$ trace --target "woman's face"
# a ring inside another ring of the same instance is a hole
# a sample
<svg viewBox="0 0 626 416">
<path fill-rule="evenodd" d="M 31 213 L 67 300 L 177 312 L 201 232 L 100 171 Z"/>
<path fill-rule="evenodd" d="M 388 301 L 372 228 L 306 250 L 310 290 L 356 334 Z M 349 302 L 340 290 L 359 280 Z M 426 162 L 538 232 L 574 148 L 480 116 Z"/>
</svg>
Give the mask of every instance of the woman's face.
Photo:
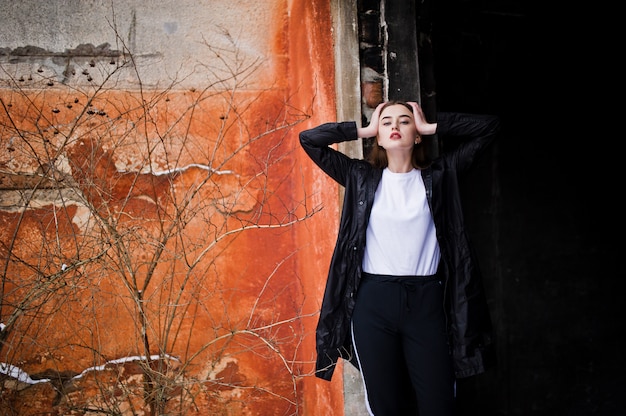
<svg viewBox="0 0 626 416">
<path fill-rule="evenodd" d="M 415 144 L 419 141 L 417 129 L 412 111 L 400 104 L 396 104 L 383 109 L 380 115 L 377 140 L 379 145 L 388 151 L 396 149 L 401 150 L 412 149 Z"/>
</svg>

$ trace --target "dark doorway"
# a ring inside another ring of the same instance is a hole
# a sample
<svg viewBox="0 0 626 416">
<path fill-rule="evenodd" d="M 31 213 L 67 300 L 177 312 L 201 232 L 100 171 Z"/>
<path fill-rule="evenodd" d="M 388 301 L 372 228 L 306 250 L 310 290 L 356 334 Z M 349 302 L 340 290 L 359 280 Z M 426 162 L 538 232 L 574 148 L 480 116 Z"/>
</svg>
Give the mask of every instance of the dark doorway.
<svg viewBox="0 0 626 416">
<path fill-rule="evenodd" d="M 458 111 L 500 114 L 504 128 L 491 153 L 464 182 L 466 220 L 479 253 L 496 331 L 498 365 L 482 375 L 457 382 L 459 416 L 596 415 L 621 415 L 626 413 L 626 382 L 621 374 L 626 365 L 621 349 L 625 339 L 621 296 L 625 289 L 625 275 L 617 265 L 622 244 L 618 242 L 623 221 L 616 194 L 619 165 L 603 154 L 594 128 L 585 129 L 585 123 L 600 120 L 589 115 L 591 103 L 583 98 L 591 76 L 581 58 L 589 53 L 581 39 L 585 30 L 572 15 L 572 9 L 547 11 L 545 5 L 519 0 L 430 0 L 414 2 L 385 1 L 385 7 L 398 13 L 399 20 L 385 23 L 398 33 L 407 25 L 400 41 L 421 43 L 423 34 L 430 36 L 432 50 L 419 49 L 421 97 L 431 111 Z M 362 35 L 361 61 L 364 65 L 382 72 L 385 56 L 379 29 L 382 0 L 359 0 Z M 398 6 L 415 12 L 415 26 L 409 26 Z M 408 89 L 401 69 L 389 85 Z M 414 49 L 405 55 L 405 65 L 415 54 Z"/>
<path fill-rule="evenodd" d="M 621 229 L 621 214 L 610 196 L 613 166 L 603 169 L 595 164 L 597 147 L 588 145 L 594 134 L 583 134 L 576 119 L 588 117 L 580 92 L 589 76 L 580 69 L 580 29 L 568 15 L 553 16 L 533 3 L 516 1 L 431 0 L 428 17 L 431 21 L 438 109 L 497 113 L 504 119 L 503 131 L 490 160 L 465 183 L 468 222 L 482 258 L 497 334 L 499 366 L 486 374 L 458 382 L 460 415 L 623 415 L 626 410 L 626 383 L 621 375 L 624 363 L 621 295 L 624 291 L 624 274 L 617 267 L 619 245 L 609 238 L 610 230 Z M 598 176 L 590 172 L 591 165 L 603 171 Z"/>
</svg>

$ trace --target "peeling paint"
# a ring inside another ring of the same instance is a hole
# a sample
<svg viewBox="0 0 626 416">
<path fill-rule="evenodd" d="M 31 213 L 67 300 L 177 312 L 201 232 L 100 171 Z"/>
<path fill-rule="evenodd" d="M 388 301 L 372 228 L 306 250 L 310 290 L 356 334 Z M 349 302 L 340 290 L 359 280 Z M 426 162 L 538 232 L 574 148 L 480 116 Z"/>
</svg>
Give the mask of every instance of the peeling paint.
<svg viewBox="0 0 626 416">
<path fill-rule="evenodd" d="M 62 52 L 56 52 L 35 46 L 29 45 L 12 49 L 8 48 L 0 48 L 0 56 L 8 56 L 9 62 L 13 63 L 23 57 L 58 57 L 62 58 L 81 57 L 90 57 L 94 58 L 105 57 L 119 57 L 123 55 L 122 51 L 118 50 L 112 50 L 109 43 L 104 43 L 98 46 L 91 44 L 81 44 L 75 48 L 71 49 L 66 49 Z"/>
</svg>

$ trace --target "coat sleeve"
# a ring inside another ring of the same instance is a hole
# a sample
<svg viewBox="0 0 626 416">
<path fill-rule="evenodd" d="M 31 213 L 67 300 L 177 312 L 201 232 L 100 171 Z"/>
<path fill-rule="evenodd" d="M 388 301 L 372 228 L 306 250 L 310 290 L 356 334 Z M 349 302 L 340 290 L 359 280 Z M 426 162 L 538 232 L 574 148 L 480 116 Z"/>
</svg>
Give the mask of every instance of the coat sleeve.
<svg viewBox="0 0 626 416">
<path fill-rule="evenodd" d="M 468 169 L 472 164 L 476 158 L 480 156 L 496 137 L 500 130 L 500 118 L 494 115 L 487 115 L 463 113 L 447 113 L 443 112 L 437 114 L 437 120 L 438 124 L 436 133 L 445 141 L 446 138 L 451 138 L 462 141 L 459 147 L 453 152 L 451 160 L 458 171 L 463 171 Z"/>
<path fill-rule="evenodd" d="M 346 179 L 346 174 L 352 159 L 329 146 L 341 142 L 357 140 L 357 131 L 356 122 L 352 122 L 330 123 L 326 123 L 311 129 L 303 131 L 299 134 L 300 143 L 304 150 L 314 163 L 320 167 L 324 172 L 341 185 L 345 187 Z"/>
</svg>

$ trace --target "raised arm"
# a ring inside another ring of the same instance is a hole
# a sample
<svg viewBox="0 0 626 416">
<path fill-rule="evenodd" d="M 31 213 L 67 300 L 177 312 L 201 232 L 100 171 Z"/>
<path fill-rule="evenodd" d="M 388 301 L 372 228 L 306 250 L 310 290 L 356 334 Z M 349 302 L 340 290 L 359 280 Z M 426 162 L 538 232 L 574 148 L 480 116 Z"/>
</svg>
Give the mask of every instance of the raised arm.
<svg viewBox="0 0 626 416">
<path fill-rule="evenodd" d="M 300 132 L 299 137 L 301 145 L 304 150 L 314 163 L 318 165 L 322 170 L 340 184 L 345 186 L 346 176 L 349 166 L 352 162 L 350 157 L 334 149 L 329 145 L 342 142 L 357 140 L 357 131 L 356 122 L 351 122 L 329 123 L 322 124 L 316 127 Z"/>
<path fill-rule="evenodd" d="M 463 171 L 469 168 L 477 157 L 484 152 L 487 147 L 491 144 L 498 134 L 500 129 L 500 118 L 494 115 L 438 112 L 437 117 L 438 123 L 437 134 L 442 137 L 455 138 L 461 139 L 459 145 L 452 151 L 447 153 L 446 159 L 456 166 L 457 171 Z"/>
</svg>

